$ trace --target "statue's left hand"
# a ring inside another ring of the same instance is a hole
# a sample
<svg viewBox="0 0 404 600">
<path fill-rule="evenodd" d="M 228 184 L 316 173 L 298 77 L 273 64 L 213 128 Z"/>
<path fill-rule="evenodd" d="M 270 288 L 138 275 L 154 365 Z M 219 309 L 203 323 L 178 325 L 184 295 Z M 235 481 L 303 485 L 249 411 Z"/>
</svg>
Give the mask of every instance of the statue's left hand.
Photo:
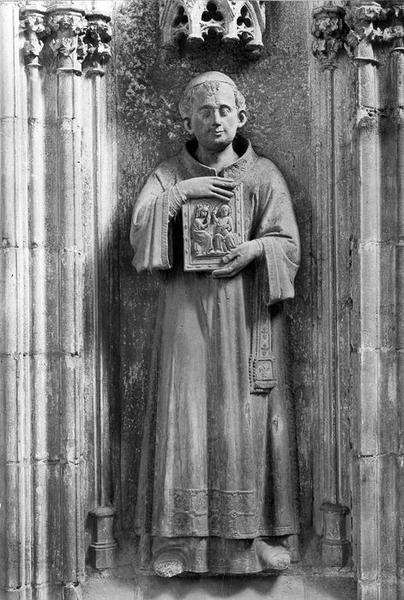
<svg viewBox="0 0 404 600">
<path fill-rule="evenodd" d="M 224 277 L 229 278 L 234 276 L 262 254 L 262 248 L 255 239 L 251 241 L 245 242 L 236 248 L 230 251 L 227 255 L 223 257 L 222 262 L 226 265 L 213 271 L 211 275 L 215 278 L 219 278 Z"/>
</svg>

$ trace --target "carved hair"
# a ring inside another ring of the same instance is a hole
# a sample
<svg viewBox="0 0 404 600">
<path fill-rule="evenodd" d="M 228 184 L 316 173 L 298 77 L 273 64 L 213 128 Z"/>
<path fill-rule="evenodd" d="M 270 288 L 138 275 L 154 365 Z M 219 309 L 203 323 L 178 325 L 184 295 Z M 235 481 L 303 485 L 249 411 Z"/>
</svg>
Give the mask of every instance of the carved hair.
<svg viewBox="0 0 404 600">
<path fill-rule="evenodd" d="M 209 94 L 215 94 L 219 89 L 220 85 L 229 85 L 233 90 L 235 98 L 235 105 L 238 111 L 246 111 L 246 105 L 245 98 L 234 84 L 226 81 L 218 81 L 205 81 L 186 90 L 179 103 L 179 111 L 183 119 L 190 117 L 194 100 L 197 92 L 202 89 L 206 91 Z"/>
</svg>

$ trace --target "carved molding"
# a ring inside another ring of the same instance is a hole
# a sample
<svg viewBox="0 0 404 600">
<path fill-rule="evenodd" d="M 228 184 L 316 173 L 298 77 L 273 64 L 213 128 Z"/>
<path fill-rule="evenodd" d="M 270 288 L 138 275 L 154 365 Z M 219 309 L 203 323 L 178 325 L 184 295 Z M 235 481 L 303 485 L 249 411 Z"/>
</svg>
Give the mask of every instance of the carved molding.
<svg viewBox="0 0 404 600">
<path fill-rule="evenodd" d="M 248 53 L 253 56 L 259 55 L 263 48 L 262 35 L 265 29 L 265 2 L 254 0 L 160 0 L 160 24 L 164 44 L 173 44 L 184 38 L 189 45 L 206 43 L 212 37 L 219 37 L 225 42 L 231 42 L 241 44 Z"/>
<path fill-rule="evenodd" d="M 362 56 L 358 50 L 361 42 L 376 44 L 388 43 L 404 38 L 404 3 L 392 5 L 386 7 L 377 2 L 354 1 L 349 7 L 344 8 L 340 5 L 328 2 L 323 6 L 313 10 L 312 34 L 315 39 L 312 46 L 313 54 L 327 67 L 335 67 L 335 61 L 340 50 L 345 49 L 349 56 L 353 56 L 358 61 L 364 60 L 378 64 L 376 59 L 369 56 Z"/>
<path fill-rule="evenodd" d="M 40 67 L 45 46 L 51 50 L 56 59 L 58 71 L 72 71 L 81 74 L 82 66 L 87 67 L 91 73 L 104 74 L 104 67 L 111 56 L 110 42 L 111 38 L 110 16 L 98 14 L 85 14 L 81 10 L 69 8 L 64 9 L 58 8 L 45 12 L 28 8 L 21 13 L 21 27 L 25 35 L 24 54 L 27 67 Z"/>
</svg>

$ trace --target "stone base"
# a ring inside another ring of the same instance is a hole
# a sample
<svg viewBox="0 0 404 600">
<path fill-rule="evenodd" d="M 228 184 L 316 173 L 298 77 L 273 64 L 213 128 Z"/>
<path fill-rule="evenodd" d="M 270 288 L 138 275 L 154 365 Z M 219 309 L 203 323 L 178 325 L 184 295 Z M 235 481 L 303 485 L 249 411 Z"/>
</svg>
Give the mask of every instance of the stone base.
<svg viewBox="0 0 404 600">
<path fill-rule="evenodd" d="M 91 544 L 89 548 L 89 561 L 91 565 L 94 569 L 99 570 L 109 569 L 113 567 L 115 560 L 117 545 L 115 544 L 108 545 L 96 544 Z"/>
<path fill-rule="evenodd" d="M 183 600 L 220 600 L 224 598 L 242 600 L 309 600 L 356 600 L 356 586 L 352 576 L 339 577 L 335 575 L 329 576 L 301 575 L 281 575 L 277 577 L 267 576 L 239 577 L 180 577 L 169 580 L 156 577 L 139 577 L 136 582 L 102 577 L 91 577 L 83 587 L 83 600 L 145 600 L 151 598 L 155 600 L 175 600 L 179 597 Z"/>
<path fill-rule="evenodd" d="M 105 506 L 103 507 L 98 507 L 89 513 L 92 524 L 92 542 L 89 548 L 89 562 L 92 567 L 97 570 L 111 569 L 114 565 L 117 544 L 113 536 L 113 525 L 114 511 L 112 507 Z"/>
<path fill-rule="evenodd" d="M 323 514 L 323 535 L 321 541 L 321 552 L 322 564 L 327 567 L 343 567 L 348 564 L 350 556 L 350 544 L 347 539 L 346 530 L 346 517 L 349 512 L 348 508 L 338 504 L 324 503 L 321 507 Z"/>
</svg>

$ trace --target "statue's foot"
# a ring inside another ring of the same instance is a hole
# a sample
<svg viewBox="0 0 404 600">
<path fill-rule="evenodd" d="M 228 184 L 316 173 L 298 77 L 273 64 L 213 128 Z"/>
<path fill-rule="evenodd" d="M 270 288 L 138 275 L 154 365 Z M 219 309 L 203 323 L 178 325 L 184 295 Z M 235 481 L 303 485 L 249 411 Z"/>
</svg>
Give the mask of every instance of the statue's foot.
<svg viewBox="0 0 404 600">
<path fill-rule="evenodd" d="M 180 553 L 173 551 L 167 551 L 162 552 L 154 559 L 153 564 L 153 570 L 158 576 L 170 578 L 179 575 L 185 571 L 185 564 L 183 559 Z"/>
<path fill-rule="evenodd" d="M 286 548 L 280 545 L 271 545 L 262 540 L 258 540 L 256 543 L 257 556 L 265 569 L 285 570 L 290 567 L 291 559 L 291 554 Z"/>
</svg>

